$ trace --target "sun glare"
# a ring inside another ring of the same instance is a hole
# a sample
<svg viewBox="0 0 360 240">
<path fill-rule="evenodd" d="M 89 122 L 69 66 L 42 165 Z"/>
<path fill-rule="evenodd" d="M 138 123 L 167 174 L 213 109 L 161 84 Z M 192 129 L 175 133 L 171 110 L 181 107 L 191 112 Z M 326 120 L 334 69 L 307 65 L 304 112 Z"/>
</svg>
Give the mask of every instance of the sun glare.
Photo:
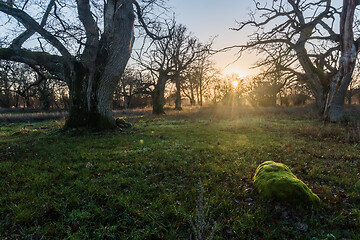
<svg viewBox="0 0 360 240">
<path fill-rule="evenodd" d="M 235 89 L 238 85 L 240 83 L 237 81 L 233 81 L 232 84 Z"/>
</svg>

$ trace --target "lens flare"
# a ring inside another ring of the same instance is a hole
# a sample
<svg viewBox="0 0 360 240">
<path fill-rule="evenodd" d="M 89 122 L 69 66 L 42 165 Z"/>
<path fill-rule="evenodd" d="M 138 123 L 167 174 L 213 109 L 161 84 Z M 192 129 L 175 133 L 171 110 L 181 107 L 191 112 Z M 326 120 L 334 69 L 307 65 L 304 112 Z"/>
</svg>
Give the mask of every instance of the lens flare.
<svg viewBox="0 0 360 240">
<path fill-rule="evenodd" d="M 237 81 L 233 81 L 232 84 L 235 89 L 238 85 L 240 83 Z"/>
</svg>

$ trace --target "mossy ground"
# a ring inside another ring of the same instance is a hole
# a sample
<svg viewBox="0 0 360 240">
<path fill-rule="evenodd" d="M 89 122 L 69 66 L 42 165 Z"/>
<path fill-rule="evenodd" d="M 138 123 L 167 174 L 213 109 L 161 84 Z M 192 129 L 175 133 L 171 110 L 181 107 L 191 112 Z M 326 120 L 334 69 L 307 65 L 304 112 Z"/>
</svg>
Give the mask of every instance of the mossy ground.
<svg viewBox="0 0 360 240">
<path fill-rule="evenodd" d="M 50 121 L 30 124 L 26 123 L 2 124 L 0 130 L 0 238 L 15 239 L 188 239 L 193 234 L 189 218 L 194 214 L 198 197 L 199 179 L 203 182 L 205 199 L 210 205 L 211 218 L 217 222 L 215 239 L 360 239 L 360 196 L 359 181 L 360 159 L 359 145 L 344 143 L 342 134 L 344 130 L 341 126 L 331 125 L 336 133 L 331 135 L 330 126 L 301 114 L 285 113 L 281 111 L 250 111 L 250 110 L 219 109 L 187 110 L 180 114 L 174 113 L 159 117 L 147 115 L 131 115 L 126 119 L 133 123 L 133 128 L 122 132 L 97 133 L 80 130 L 61 132 L 63 121 Z M 253 188 L 252 177 L 258 165 L 266 160 L 284 163 L 320 197 L 324 204 L 320 209 L 293 209 L 283 205 L 262 200 Z"/>
</svg>

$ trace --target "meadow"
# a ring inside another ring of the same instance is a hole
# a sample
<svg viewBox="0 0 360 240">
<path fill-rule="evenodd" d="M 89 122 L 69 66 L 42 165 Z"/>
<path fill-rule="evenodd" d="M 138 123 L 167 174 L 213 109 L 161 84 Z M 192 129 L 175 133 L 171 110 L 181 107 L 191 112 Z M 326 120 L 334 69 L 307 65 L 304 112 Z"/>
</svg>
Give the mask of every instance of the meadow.
<svg viewBox="0 0 360 240">
<path fill-rule="evenodd" d="M 62 131 L 63 119 L 36 122 L 0 122 L 0 239 L 197 239 L 200 233 L 204 239 L 219 239 L 360 239 L 360 129 L 357 123 L 339 124 L 324 123 L 308 108 L 280 108 L 256 109 L 237 107 L 188 108 L 181 112 L 169 111 L 164 116 L 153 116 L 147 111 L 120 112 L 116 113 L 133 124 L 133 128 L 103 132 L 94 132 L 82 129 Z M 260 197 L 253 185 L 252 180 L 256 167 L 261 163 L 269 160 L 284 163 L 323 200 L 320 206 L 293 206 Z"/>
</svg>

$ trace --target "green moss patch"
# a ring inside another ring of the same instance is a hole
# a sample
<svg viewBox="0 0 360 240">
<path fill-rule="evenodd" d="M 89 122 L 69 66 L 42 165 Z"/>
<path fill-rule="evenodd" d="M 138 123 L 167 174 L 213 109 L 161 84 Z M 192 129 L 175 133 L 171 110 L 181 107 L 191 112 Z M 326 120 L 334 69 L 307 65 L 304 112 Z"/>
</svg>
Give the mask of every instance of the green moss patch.
<svg viewBox="0 0 360 240">
<path fill-rule="evenodd" d="M 266 161 L 258 166 L 253 179 L 255 186 L 263 197 L 277 200 L 294 204 L 312 204 L 319 203 L 320 201 L 319 197 L 315 194 L 299 179 L 295 176 L 287 166 L 281 163 L 277 163 L 272 161 Z"/>
</svg>

